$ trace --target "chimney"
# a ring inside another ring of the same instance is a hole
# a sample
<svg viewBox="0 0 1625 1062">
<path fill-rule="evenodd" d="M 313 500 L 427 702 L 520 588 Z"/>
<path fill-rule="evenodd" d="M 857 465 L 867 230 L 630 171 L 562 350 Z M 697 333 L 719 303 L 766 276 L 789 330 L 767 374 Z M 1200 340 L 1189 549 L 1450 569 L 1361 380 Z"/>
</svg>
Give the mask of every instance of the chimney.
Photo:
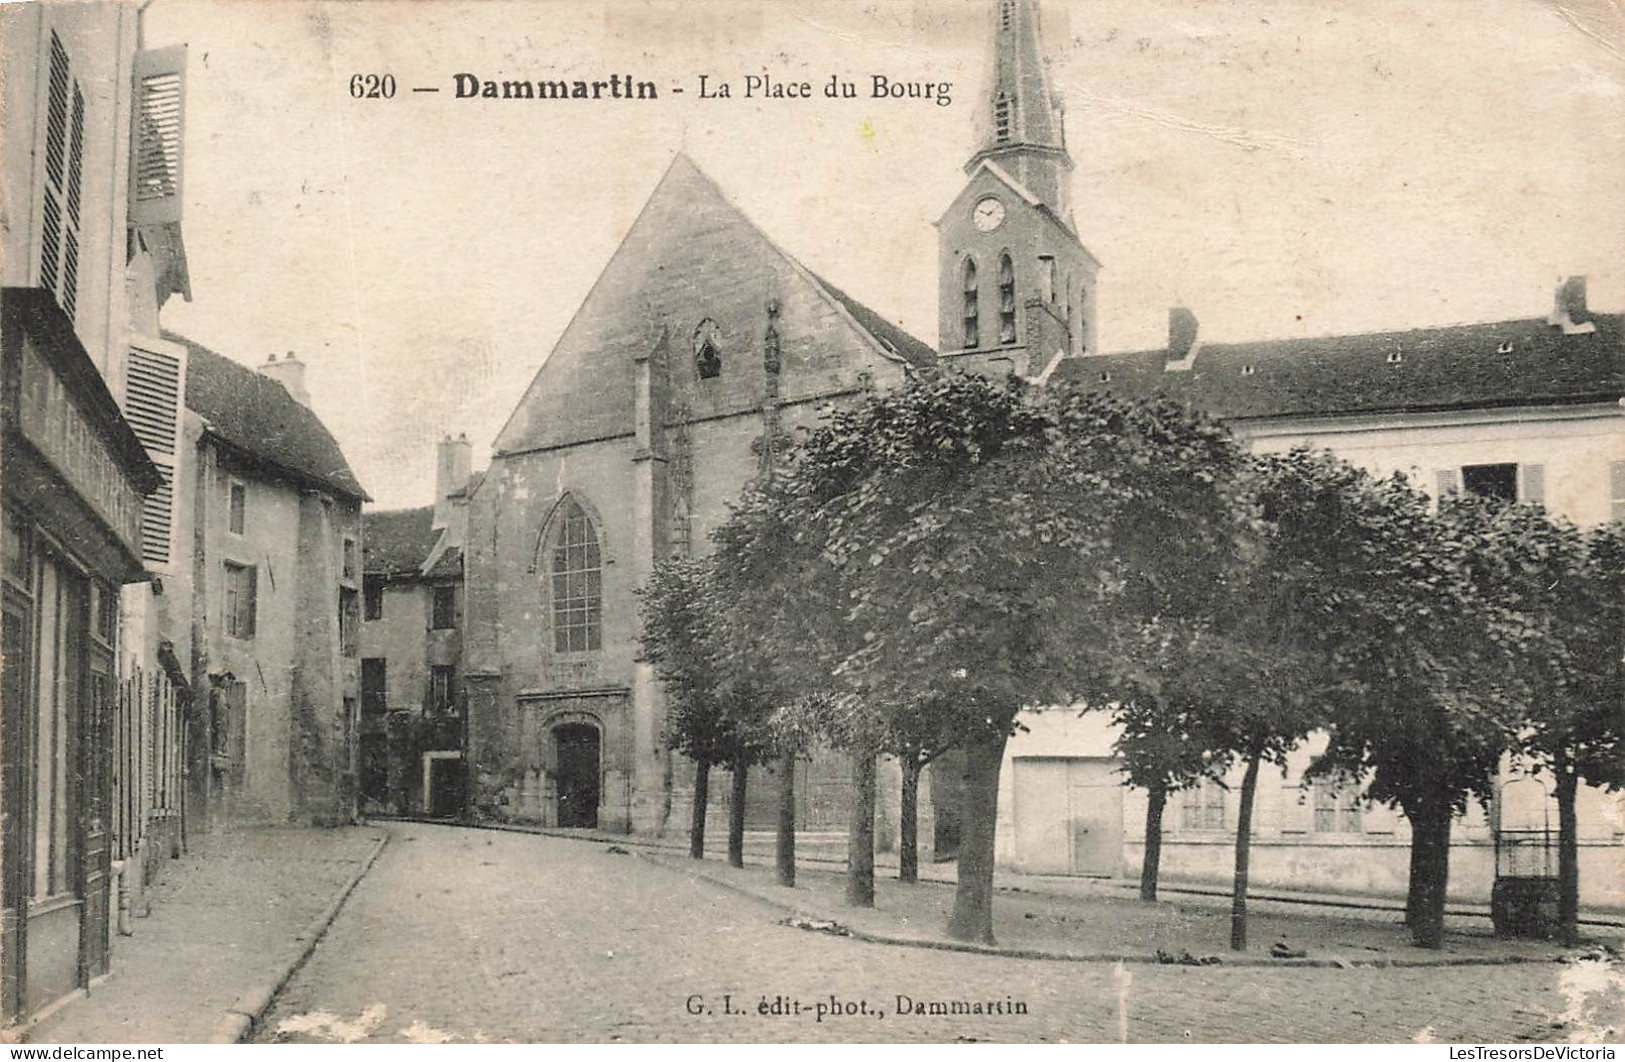
<svg viewBox="0 0 1625 1062">
<path fill-rule="evenodd" d="M 291 350 L 280 362 L 275 354 L 270 355 L 266 363 L 259 368 L 260 373 L 280 383 L 298 403 L 308 408 L 310 404 L 309 394 L 305 383 L 305 365 Z"/>
<path fill-rule="evenodd" d="M 1586 278 L 1582 276 L 1570 276 L 1560 282 L 1554 294 L 1554 307 L 1548 318 L 1548 325 L 1561 328 L 1564 335 L 1595 333 L 1595 324 L 1586 319 L 1589 315 L 1586 304 Z"/>
<path fill-rule="evenodd" d="M 449 433 L 437 444 L 436 465 L 436 488 L 432 529 L 441 529 L 449 526 L 454 505 L 450 499 L 451 495 L 466 489 L 471 475 L 471 456 L 472 448 L 466 434 L 461 433 L 454 439 Z"/>
<path fill-rule="evenodd" d="M 1169 310 L 1168 341 L 1166 360 L 1169 368 L 1186 369 L 1200 347 L 1198 320 L 1192 311 L 1184 307 L 1174 307 Z"/>
</svg>

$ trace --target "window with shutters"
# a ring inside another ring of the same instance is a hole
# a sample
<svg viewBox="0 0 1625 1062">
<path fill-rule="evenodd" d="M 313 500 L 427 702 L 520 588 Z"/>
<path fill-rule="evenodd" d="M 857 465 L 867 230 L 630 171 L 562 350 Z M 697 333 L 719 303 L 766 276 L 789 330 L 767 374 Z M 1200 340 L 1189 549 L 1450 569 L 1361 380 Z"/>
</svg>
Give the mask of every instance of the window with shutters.
<svg viewBox="0 0 1625 1062">
<path fill-rule="evenodd" d="M 338 606 L 340 650 L 344 657 L 354 657 L 358 655 L 359 647 L 359 630 L 361 619 L 359 595 L 356 590 L 349 588 L 340 588 Z"/>
<path fill-rule="evenodd" d="M 1187 788 L 1181 792 L 1181 813 L 1180 824 L 1182 829 L 1202 831 L 1217 831 L 1225 829 L 1225 800 L 1227 792 L 1219 782 L 1210 778 L 1203 778 L 1195 785 Z"/>
<path fill-rule="evenodd" d="M 1003 254 L 1000 259 L 999 276 L 1000 315 L 999 322 L 999 342 L 1005 344 L 1015 343 L 1016 339 L 1016 306 L 1015 283 L 1012 260 L 1008 254 Z"/>
<path fill-rule="evenodd" d="M 1518 465 L 1509 463 L 1464 466 L 1460 469 L 1462 490 L 1466 493 L 1511 502 L 1518 501 Z"/>
<path fill-rule="evenodd" d="M 979 292 L 976 261 L 968 255 L 964 262 L 963 277 L 962 315 L 963 331 L 963 345 L 965 349 L 975 349 L 979 344 Z"/>
<path fill-rule="evenodd" d="M 1318 833 L 1362 833 L 1362 809 L 1358 791 L 1355 787 L 1323 779 L 1312 782 L 1314 817 L 1314 831 Z"/>
<path fill-rule="evenodd" d="M 365 578 L 363 588 L 364 602 L 363 600 L 364 619 L 368 621 L 382 620 L 384 613 L 384 585 L 381 580 L 374 578 Z"/>
<path fill-rule="evenodd" d="M 59 36 L 53 30 L 50 35 L 48 65 L 40 240 L 39 284 L 51 291 L 70 320 L 76 313 L 81 232 L 85 111 L 85 98 L 77 80 L 72 75 L 72 62 Z"/>
<path fill-rule="evenodd" d="M 1615 521 L 1625 521 L 1625 461 L 1611 462 L 1610 471 L 1611 518 Z"/>
<path fill-rule="evenodd" d="M 257 571 L 254 567 L 225 562 L 224 567 L 225 589 L 224 623 L 227 635 L 244 640 L 255 638 Z"/>
<path fill-rule="evenodd" d="M 128 224 L 140 243 L 153 256 L 159 306 L 171 293 L 179 293 L 190 299 L 189 283 L 180 228 L 182 214 L 186 47 L 182 45 L 137 53 L 133 68 L 133 95 L 128 197 Z"/>
<path fill-rule="evenodd" d="M 164 566 L 172 561 L 173 517 L 173 486 L 177 448 L 177 436 L 184 384 L 185 361 L 179 354 L 132 345 L 126 363 L 124 410 L 126 419 L 160 473 L 161 483 L 143 502 L 142 545 L 144 563 L 150 566 Z"/>
<path fill-rule="evenodd" d="M 349 537 L 342 540 L 341 555 L 341 579 L 353 582 L 357 577 L 358 566 L 357 547 L 357 542 Z"/>
</svg>

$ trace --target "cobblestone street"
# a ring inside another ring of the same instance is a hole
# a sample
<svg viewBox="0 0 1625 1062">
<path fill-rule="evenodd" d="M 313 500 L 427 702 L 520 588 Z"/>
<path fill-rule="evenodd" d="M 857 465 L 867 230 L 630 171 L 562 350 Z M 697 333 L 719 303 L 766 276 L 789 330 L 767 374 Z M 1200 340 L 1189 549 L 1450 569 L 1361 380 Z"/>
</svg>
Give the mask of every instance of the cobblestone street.
<svg viewBox="0 0 1625 1062">
<path fill-rule="evenodd" d="M 1553 964 L 1402 969 L 1289 969 L 1194 968 L 1039 961 L 876 945 L 777 926 L 780 911 L 729 891 L 595 844 L 557 838 L 399 823 L 392 842 L 259 1028 L 260 1042 L 683 1041 L 1116 1041 L 1125 1027 L 1130 1041 L 1490 1041 L 1594 1039 L 1597 1008 L 1606 1007 L 1617 1037 L 1618 985 L 1608 970 Z M 947 1015 L 898 1014 L 899 996 L 919 1003 L 960 1000 L 1027 1012 Z M 852 1015 L 821 1016 L 814 1008 L 832 997 Z M 763 1000 L 788 1004 L 789 1014 L 761 1014 Z"/>
</svg>

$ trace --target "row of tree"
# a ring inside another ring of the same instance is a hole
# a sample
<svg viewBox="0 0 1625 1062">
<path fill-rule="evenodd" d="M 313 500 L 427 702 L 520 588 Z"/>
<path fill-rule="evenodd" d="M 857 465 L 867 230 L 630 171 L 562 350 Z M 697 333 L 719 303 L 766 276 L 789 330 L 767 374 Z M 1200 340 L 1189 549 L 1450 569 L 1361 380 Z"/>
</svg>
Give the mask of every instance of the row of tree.
<svg viewBox="0 0 1625 1062">
<path fill-rule="evenodd" d="M 779 876 L 794 883 L 794 762 L 817 742 L 846 750 L 854 764 L 848 900 L 872 905 L 875 757 L 889 753 L 903 765 L 902 877 L 916 874 L 915 797 L 920 769 L 949 748 L 964 759 L 957 891 L 949 935 L 991 943 L 994 838 L 1000 765 L 1022 707 L 1073 703 L 1113 714 L 1127 781 L 1149 793 L 1142 896 L 1155 899 L 1163 811 L 1171 793 L 1242 766 L 1231 943 L 1244 948 L 1251 816 L 1258 778 L 1318 730 L 1331 736 L 1310 774 L 1369 781 L 1366 798 L 1399 807 L 1413 826 L 1408 920 L 1419 944 L 1441 942 L 1451 820 L 1472 800 L 1488 801 L 1506 753 L 1553 774 L 1558 798 L 1564 923 L 1572 934 L 1578 894 L 1574 804 L 1578 783 L 1624 784 L 1625 531 L 1617 523 L 1587 535 L 1535 508 L 1453 497 L 1438 505 L 1402 478 L 1377 479 L 1321 451 L 1249 457 L 1224 427 L 1174 404 L 948 374 L 923 378 L 835 414 L 741 496 L 706 557 L 662 563 L 645 591 L 643 648 L 666 686 L 669 743 L 697 764 L 692 852 L 701 856 L 710 766 L 733 770 L 729 860 L 742 862 L 745 784 L 752 765 L 779 763 Z"/>
</svg>

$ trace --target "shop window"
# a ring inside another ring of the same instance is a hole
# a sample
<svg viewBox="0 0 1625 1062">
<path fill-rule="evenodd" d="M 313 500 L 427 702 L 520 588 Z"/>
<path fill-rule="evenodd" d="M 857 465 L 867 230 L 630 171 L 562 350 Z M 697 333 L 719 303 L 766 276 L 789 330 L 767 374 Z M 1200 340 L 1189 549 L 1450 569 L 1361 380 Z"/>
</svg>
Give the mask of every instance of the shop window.
<svg viewBox="0 0 1625 1062">
<path fill-rule="evenodd" d="M 255 567 L 235 564 L 228 562 L 224 564 L 225 586 L 225 629 L 227 635 L 240 639 L 251 639 L 255 637 L 257 602 L 257 571 Z"/>
<path fill-rule="evenodd" d="M 452 629 L 456 628 L 456 587 L 452 585 L 433 586 L 431 608 L 431 628 L 437 630 Z"/>
<path fill-rule="evenodd" d="M 75 848 L 76 787 L 72 784 L 73 755 L 83 737 L 76 732 L 82 716 L 80 702 L 83 692 L 85 584 L 48 556 L 41 565 L 39 588 L 35 694 L 35 785 L 33 815 L 34 858 L 32 898 L 39 900 L 69 892 L 73 883 L 72 865 L 77 855 Z"/>
</svg>

